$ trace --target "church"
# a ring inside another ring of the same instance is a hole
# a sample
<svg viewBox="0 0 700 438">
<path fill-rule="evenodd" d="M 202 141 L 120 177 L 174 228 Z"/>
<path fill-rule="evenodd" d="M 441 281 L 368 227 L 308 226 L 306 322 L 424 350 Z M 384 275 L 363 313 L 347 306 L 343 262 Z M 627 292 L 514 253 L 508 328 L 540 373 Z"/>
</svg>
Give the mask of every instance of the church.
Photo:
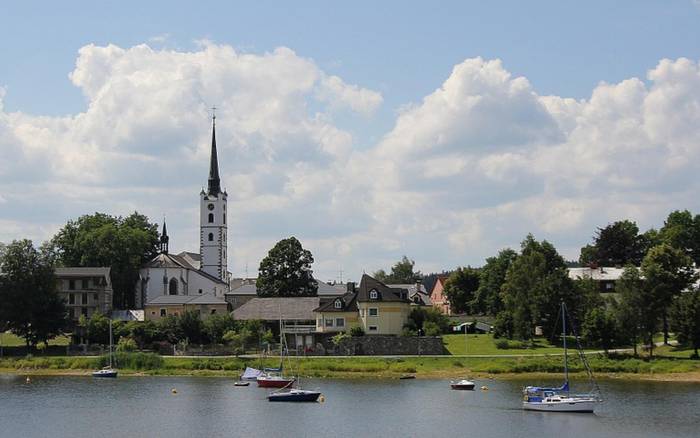
<svg viewBox="0 0 700 438">
<path fill-rule="evenodd" d="M 187 309 L 208 306 L 212 309 L 227 305 L 223 297 L 229 290 L 230 273 L 227 268 L 227 192 L 221 189 L 216 142 L 216 116 L 212 117 L 212 137 L 209 175 L 207 189 L 200 192 L 200 249 L 199 254 L 188 252 L 169 254 L 169 238 L 164 220 L 159 249 L 159 254 L 140 269 L 138 281 L 135 288 L 135 298 L 136 308 L 145 309 L 145 319 L 158 319 L 169 314 L 178 314 Z"/>
</svg>

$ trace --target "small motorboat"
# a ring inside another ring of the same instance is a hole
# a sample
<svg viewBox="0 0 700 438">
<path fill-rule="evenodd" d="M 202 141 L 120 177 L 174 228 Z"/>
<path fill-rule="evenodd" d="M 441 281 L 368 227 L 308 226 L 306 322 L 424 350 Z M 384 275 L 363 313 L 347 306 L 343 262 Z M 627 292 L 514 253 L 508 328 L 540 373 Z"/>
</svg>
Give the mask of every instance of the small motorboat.
<svg viewBox="0 0 700 438">
<path fill-rule="evenodd" d="M 234 381 L 234 386 L 242 387 L 249 386 L 250 384 L 250 382 L 246 381 L 236 381 L 235 383 Z"/>
<path fill-rule="evenodd" d="M 97 371 L 92 372 L 92 376 L 94 377 L 105 378 L 116 378 L 118 374 L 118 371 L 110 367 L 106 367 L 102 369 Z"/>
<path fill-rule="evenodd" d="M 415 379 L 416 377 L 415 375 L 409 374 L 404 374 L 399 377 L 400 380 L 404 380 Z"/>
<path fill-rule="evenodd" d="M 289 389 L 291 390 L 273 392 L 268 395 L 268 400 L 272 402 L 317 402 L 322 393 L 318 391 L 299 389 Z"/>
<path fill-rule="evenodd" d="M 456 390 L 474 390 L 475 386 L 475 382 L 465 379 L 464 379 L 457 381 L 453 381 L 450 383 L 451 389 Z"/>
</svg>

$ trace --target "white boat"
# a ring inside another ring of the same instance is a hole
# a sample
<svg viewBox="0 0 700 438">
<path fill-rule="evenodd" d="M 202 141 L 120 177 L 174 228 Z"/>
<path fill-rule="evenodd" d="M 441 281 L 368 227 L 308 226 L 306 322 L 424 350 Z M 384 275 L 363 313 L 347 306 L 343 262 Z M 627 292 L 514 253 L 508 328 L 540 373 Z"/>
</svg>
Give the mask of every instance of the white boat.
<svg viewBox="0 0 700 438">
<path fill-rule="evenodd" d="M 561 308 L 561 314 L 563 327 L 562 334 L 564 353 L 564 384 L 558 388 L 549 388 L 533 386 L 528 386 L 523 389 L 523 410 L 550 412 L 572 412 L 593 413 L 597 404 L 602 401 L 599 396 L 599 391 L 597 387 L 593 382 L 592 374 L 586 359 L 581 350 L 580 345 L 578 345 L 579 355 L 588 373 L 590 381 L 595 385 L 596 394 L 571 394 L 570 390 L 568 374 L 568 354 L 566 338 L 566 319 L 567 313 L 566 306 L 562 301 Z M 578 343 L 578 335 L 576 339 Z"/>
<path fill-rule="evenodd" d="M 451 389 L 456 390 L 473 390 L 475 387 L 475 383 L 472 381 L 465 379 L 464 379 L 457 381 L 453 381 L 450 383 Z"/>
</svg>

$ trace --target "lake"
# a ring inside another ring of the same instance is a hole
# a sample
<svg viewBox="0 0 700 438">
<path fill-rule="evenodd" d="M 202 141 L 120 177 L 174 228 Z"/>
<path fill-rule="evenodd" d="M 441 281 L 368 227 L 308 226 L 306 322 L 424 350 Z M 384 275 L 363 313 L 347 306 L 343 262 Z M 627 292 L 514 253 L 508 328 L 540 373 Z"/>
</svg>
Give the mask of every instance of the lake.
<svg viewBox="0 0 700 438">
<path fill-rule="evenodd" d="M 477 386 L 488 385 L 489 391 L 451 391 L 446 380 L 308 380 L 304 387 L 322 389 L 326 402 L 305 404 L 269 403 L 266 399 L 267 390 L 258 388 L 253 383 L 248 387 L 234 387 L 232 379 L 195 377 L 124 377 L 100 380 L 88 377 L 32 376 L 28 384 L 24 376 L 0 375 L 0 437 L 132 437 L 220 437 L 243 436 L 300 437 L 371 436 L 432 437 L 473 436 L 481 438 L 498 437 L 700 437 L 700 384 L 606 380 L 599 382 L 605 399 L 595 414 L 574 414 L 525 412 L 520 409 L 522 380 L 477 380 Z M 557 384 L 559 381 L 531 380 L 532 384 Z"/>
</svg>

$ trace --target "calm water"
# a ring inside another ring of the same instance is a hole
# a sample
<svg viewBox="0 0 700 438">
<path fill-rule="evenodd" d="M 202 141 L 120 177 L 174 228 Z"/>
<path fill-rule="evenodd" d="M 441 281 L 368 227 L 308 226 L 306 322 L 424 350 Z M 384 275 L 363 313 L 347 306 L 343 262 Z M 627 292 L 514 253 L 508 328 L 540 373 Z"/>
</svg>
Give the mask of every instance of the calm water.
<svg viewBox="0 0 700 438">
<path fill-rule="evenodd" d="M 266 390 L 255 387 L 234 387 L 231 379 L 217 378 L 121 377 L 116 380 L 97 380 L 87 377 L 34 377 L 28 385 L 22 376 L 0 375 L 0 437 L 132 437 L 220 437 L 243 436 L 300 437 L 368 436 L 437 437 L 469 436 L 478 437 L 700 437 L 700 384 L 614 381 L 600 381 L 606 401 L 596 414 L 562 414 L 527 412 L 519 410 L 521 381 L 477 381 L 477 385 L 488 384 L 489 392 L 450 391 L 445 380 L 308 381 L 306 387 L 320 387 L 326 398 L 325 403 L 299 404 L 270 403 L 265 399 Z M 173 387 L 178 393 L 170 394 Z"/>
</svg>

